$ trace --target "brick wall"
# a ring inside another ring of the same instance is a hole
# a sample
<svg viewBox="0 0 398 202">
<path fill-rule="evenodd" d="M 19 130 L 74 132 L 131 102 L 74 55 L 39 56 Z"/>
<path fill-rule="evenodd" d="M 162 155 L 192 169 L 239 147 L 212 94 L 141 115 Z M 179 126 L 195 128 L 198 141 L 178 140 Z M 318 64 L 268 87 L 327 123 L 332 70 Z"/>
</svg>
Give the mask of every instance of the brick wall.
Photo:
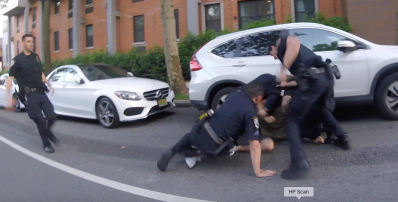
<svg viewBox="0 0 398 202">
<path fill-rule="evenodd" d="M 145 44 L 147 49 L 156 45 L 163 46 L 163 37 L 161 15 L 161 0 L 145 0 L 141 2 L 134 3 L 130 0 L 115 0 L 117 9 L 121 14 L 120 18 L 116 19 L 117 28 L 116 32 L 117 40 L 117 51 L 127 52 L 134 46 L 133 16 L 144 15 Z M 80 48 L 82 54 L 88 53 L 97 50 L 106 50 L 107 42 L 107 23 L 106 0 L 94 0 L 94 11 L 85 15 L 85 0 L 81 0 L 81 8 L 80 13 L 81 17 L 85 19 L 85 24 L 79 24 L 80 28 L 81 43 Z M 51 1 L 50 38 L 51 60 L 64 59 L 73 56 L 73 50 L 69 50 L 68 28 L 73 28 L 72 18 L 68 18 L 69 4 L 69 0 L 60 0 L 59 15 L 54 15 L 54 1 Z M 248 0 L 202 0 L 198 3 L 199 17 L 199 30 L 202 31 L 202 16 L 201 5 L 208 3 L 217 3 L 222 2 L 224 9 L 224 28 L 236 30 L 239 26 L 239 21 L 238 2 Z M 291 12 L 291 0 L 274 0 L 274 11 L 276 23 L 284 23 Z M 187 12 L 187 7 L 186 0 L 174 0 L 174 9 L 179 9 L 179 23 L 180 37 L 185 36 L 188 31 Z M 342 0 L 319 0 L 319 10 L 329 16 L 336 15 L 342 15 Z M 32 5 L 37 8 L 37 25 L 35 29 L 32 29 L 32 8 L 30 12 L 29 32 L 32 32 L 37 37 L 36 42 L 36 51 L 40 54 L 39 32 L 40 18 L 39 1 L 37 0 Z M 92 49 L 86 48 L 86 25 L 93 24 L 94 46 Z M 13 29 L 14 43 L 20 39 L 24 33 L 23 30 L 24 24 L 23 13 L 20 17 L 20 33 L 16 34 L 16 21 L 14 18 Z M 54 32 L 58 31 L 60 40 L 59 45 L 61 51 L 55 51 L 54 42 Z M 356 2 L 361 0 L 352 0 Z"/>
<path fill-rule="evenodd" d="M 397 44 L 397 0 L 383 0 L 382 3 L 378 0 L 342 0 L 344 7 L 344 14 L 348 21 L 352 26 L 352 33 L 372 42 L 380 44 L 390 45 Z"/>
</svg>

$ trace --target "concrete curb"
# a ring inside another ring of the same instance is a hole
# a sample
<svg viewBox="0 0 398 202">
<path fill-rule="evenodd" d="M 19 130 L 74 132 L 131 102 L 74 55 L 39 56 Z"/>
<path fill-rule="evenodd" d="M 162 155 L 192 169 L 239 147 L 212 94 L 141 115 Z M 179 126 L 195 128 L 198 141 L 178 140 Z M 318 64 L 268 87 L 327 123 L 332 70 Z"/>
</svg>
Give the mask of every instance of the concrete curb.
<svg viewBox="0 0 398 202">
<path fill-rule="evenodd" d="M 188 108 L 193 107 L 189 100 L 174 100 L 174 102 L 176 106 L 176 107 L 181 108 Z"/>
</svg>

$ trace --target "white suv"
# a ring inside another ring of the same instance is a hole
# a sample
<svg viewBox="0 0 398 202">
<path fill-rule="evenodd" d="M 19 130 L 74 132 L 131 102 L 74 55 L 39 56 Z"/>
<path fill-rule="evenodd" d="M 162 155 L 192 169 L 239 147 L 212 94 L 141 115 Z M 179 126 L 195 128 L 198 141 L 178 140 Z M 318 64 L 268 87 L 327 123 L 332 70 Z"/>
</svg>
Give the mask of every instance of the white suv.
<svg viewBox="0 0 398 202">
<path fill-rule="evenodd" d="M 218 37 L 208 42 L 193 54 L 190 65 L 191 71 L 191 78 L 189 92 L 191 103 L 200 110 L 215 109 L 224 101 L 229 92 L 244 84 L 249 82 L 261 74 L 267 73 L 274 74 L 280 71 L 280 61 L 273 58 L 269 53 L 270 40 L 283 32 L 298 36 L 302 44 L 311 49 L 318 55 L 322 56 L 324 60 L 328 58 L 339 67 L 342 77 L 334 85 L 336 103 L 376 103 L 379 110 L 384 116 L 390 119 L 398 119 L 398 46 L 378 45 L 346 32 L 335 28 L 315 23 L 288 23 L 236 32 Z"/>
</svg>

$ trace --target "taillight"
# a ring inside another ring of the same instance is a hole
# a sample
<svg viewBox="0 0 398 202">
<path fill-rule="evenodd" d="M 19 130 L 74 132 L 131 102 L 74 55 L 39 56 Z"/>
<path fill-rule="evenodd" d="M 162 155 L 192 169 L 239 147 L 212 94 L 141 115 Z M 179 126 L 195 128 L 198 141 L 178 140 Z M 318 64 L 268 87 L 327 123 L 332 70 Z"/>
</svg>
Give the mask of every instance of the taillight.
<svg viewBox="0 0 398 202">
<path fill-rule="evenodd" d="M 190 63 L 191 72 L 192 71 L 197 71 L 202 69 L 202 67 L 200 63 L 199 62 L 196 57 L 196 53 L 205 45 L 209 42 L 204 43 L 201 47 L 200 47 L 196 50 L 192 56 Z"/>
<path fill-rule="evenodd" d="M 197 71 L 202 69 L 202 67 L 196 58 L 196 57 L 194 54 L 191 59 L 190 64 L 191 71 Z"/>
</svg>

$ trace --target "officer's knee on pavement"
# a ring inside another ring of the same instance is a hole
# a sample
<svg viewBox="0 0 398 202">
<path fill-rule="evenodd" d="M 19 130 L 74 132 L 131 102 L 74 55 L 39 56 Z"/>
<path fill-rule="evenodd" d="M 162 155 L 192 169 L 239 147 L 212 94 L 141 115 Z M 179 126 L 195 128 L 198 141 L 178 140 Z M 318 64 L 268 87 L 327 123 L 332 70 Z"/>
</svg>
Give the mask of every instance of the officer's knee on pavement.
<svg viewBox="0 0 398 202">
<path fill-rule="evenodd" d="M 261 141 L 261 145 L 262 151 L 267 151 L 265 152 L 272 151 L 274 148 L 274 143 L 272 139 L 271 138 L 267 138 Z"/>
</svg>

